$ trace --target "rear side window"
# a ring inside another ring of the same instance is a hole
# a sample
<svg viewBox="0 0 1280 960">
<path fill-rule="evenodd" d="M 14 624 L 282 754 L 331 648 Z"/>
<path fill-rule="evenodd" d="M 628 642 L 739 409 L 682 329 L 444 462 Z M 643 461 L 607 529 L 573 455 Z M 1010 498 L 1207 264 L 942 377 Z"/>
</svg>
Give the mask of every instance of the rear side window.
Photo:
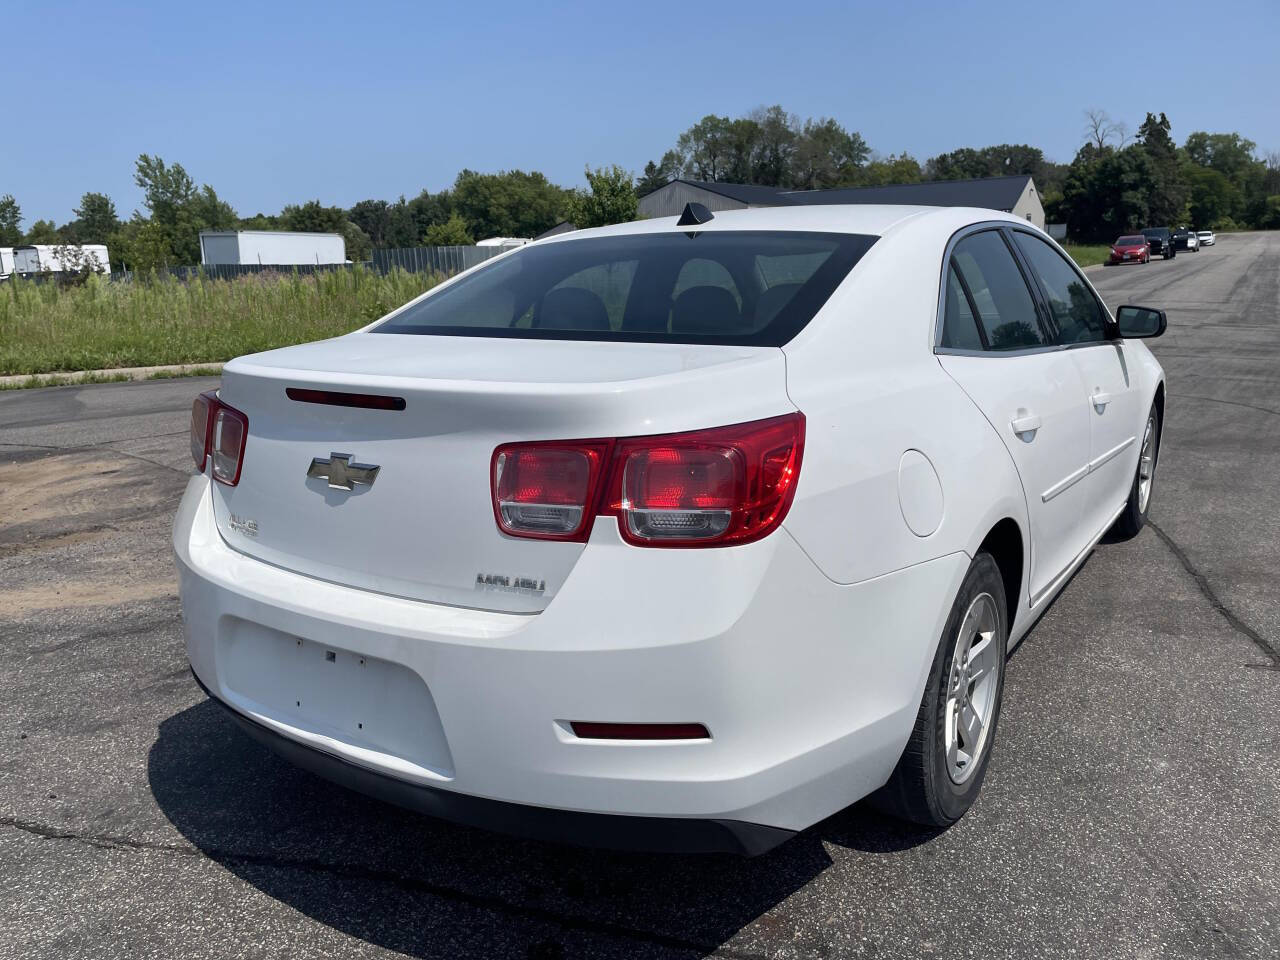
<svg viewBox="0 0 1280 960">
<path fill-rule="evenodd" d="M 587 238 L 531 244 L 482 268 L 405 308 L 376 327 L 375 332 L 432 335 L 782 346 L 810 321 L 877 238 L 866 235 L 781 231 L 729 231 L 703 230 Z"/>
<path fill-rule="evenodd" d="M 959 279 L 955 268 L 952 264 L 948 269 L 943 331 L 941 346 L 954 349 L 980 350 L 984 348 L 975 317 L 967 295 Z"/>
<path fill-rule="evenodd" d="M 997 351 L 1026 349 L 1046 345 L 1039 325 L 1035 303 L 1019 268 L 1000 233 L 993 230 L 970 235 L 957 243 L 953 251 L 951 265 L 960 280 L 983 332 L 987 349 Z"/>
<path fill-rule="evenodd" d="M 1039 280 L 1047 298 L 1052 322 L 1053 344 L 1064 345 L 1105 340 L 1105 333 L 1102 308 L 1083 279 L 1066 259 L 1047 243 L 1038 237 L 1019 231 L 1014 231 L 1015 240 Z"/>
</svg>

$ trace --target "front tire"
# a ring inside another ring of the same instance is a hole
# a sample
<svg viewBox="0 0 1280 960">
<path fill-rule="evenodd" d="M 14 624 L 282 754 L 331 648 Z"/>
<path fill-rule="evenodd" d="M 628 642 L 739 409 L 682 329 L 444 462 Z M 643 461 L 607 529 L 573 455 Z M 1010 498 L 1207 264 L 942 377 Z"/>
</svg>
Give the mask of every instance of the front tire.
<svg viewBox="0 0 1280 960">
<path fill-rule="evenodd" d="M 1143 430 L 1138 466 L 1124 510 L 1113 526 L 1114 532 L 1123 538 L 1130 538 L 1137 535 L 1145 524 L 1149 510 L 1158 460 L 1161 431 L 1161 423 L 1157 407 L 1153 404 Z"/>
<path fill-rule="evenodd" d="M 911 737 L 889 781 L 872 798 L 878 807 L 891 815 L 928 826 L 947 827 L 959 820 L 978 797 L 993 748 L 1002 695 L 1009 627 L 1003 577 L 992 555 L 980 551 L 971 563 L 954 602 L 935 655 Z"/>
</svg>

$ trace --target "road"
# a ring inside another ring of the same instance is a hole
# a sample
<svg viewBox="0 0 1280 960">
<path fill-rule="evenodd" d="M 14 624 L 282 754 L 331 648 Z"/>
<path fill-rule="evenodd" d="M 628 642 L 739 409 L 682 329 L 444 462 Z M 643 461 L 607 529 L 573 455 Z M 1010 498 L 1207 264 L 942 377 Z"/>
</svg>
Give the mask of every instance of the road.
<svg viewBox="0 0 1280 960">
<path fill-rule="evenodd" d="M 186 479 L 189 399 L 210 381 L 186 380 L 0 393 L 0 957 L 386 957 L 888 957 L 1275 957 L 1280 942 L 1280 482 L 1280 233 L 1227 236 L 1202 253 L 1091 274 L 1108 301 L 1166 307 L 1172 327 L 1154 349 L 1169 372 L 1168 422 L 1149 527 L 1133 541 L 1103 543 L 1011 658 L 998 746 L 979 804 L 944 834 L 903 827 L 857 804 L 757 860 L 619 855 L 502 838 L 401 812 L 300 773 L 243 737 L 188 677 L 168 541 L 170 520 Z"/>
</svg>

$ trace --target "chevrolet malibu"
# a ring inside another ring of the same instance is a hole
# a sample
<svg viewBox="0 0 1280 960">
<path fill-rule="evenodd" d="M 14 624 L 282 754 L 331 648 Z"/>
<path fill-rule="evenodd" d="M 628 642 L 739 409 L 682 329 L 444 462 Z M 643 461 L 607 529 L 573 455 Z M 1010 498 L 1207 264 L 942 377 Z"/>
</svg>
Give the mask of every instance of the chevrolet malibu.
<svg viewBox="0 0 1280 960">
<path fill-rule="evenodd" d="M 817 206 L 719 212 L 690 205 L 682 216 L 581 231 L 523 247 L 456 277 L 351 335 L 240 358 L 226 365 L 220 389 L 194 401 L 190 439 L 194 469 L 173 530 L 189 658 L 196 679 L 247 731 L 305 769 L 382 798 L 460 823 L 581 843 L 656 850 L 761 852 L 863 797 L 910 821 L 946 827 L 975 803 L 996 743 L 1006 657 L 1109 528 L 1133 535 L 1149 511 L 1165 405 L 1164 373 L 1141 340 L 1164 332 L 1163 313 L 1127 305 L 1112 313 L 1073 262 L 1037 228 L 995 211 L 887 206 Z"/>
</svg>

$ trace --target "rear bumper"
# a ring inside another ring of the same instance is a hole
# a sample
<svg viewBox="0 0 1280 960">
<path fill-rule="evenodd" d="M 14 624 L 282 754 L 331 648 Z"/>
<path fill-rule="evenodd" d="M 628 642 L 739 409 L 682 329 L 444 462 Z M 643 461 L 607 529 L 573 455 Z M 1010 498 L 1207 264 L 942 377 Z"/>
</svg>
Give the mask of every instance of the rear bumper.
<svg viewBox="0 0 1280 960">
<path fill-rule="evenodd" d="M 643 550 L 622 543 L 613 523 L 601 523 L 562 589 L 540 615 L 520 615 L 442 606 L 359 590 L 285 571 L 235 551 L 222 540 L 214 523 L 207 477 L 193 476 L 175 522 L 174 536 L 189 660 L 200 683 L 254 734 L 301 766 L 351 787 L 444 818 L 499 830 L 609 846 L 758 853 L 859 799 L 887 780 L 909 736 L 935 645 L 969 558 L 957 553 L 851 586 L 825 578 L 785 531 L 745 547 L 696 551 Z M 579 740 L 567 723 L 574 721 L 704 723 L 712 738 L 686 741 Z"/>
<path fill-rule="evenodd" d="M 644 817 L 577 812 L 493 800 L 411 783 L 347 762 L 333 755 L 303 745 L 251 719 L 219 700 L 193 672 L 197 683 L 211 699 L 225 709 L 242 730 L 296 766 L 352 790 L 410 809 L 449 821 L 518 836 L 620 850 L 684 853 L 729 853 L 750 856 L 762 854 L 791 838 L 796 831 L 738 821 L 701 819 Z"/>
</svg>

